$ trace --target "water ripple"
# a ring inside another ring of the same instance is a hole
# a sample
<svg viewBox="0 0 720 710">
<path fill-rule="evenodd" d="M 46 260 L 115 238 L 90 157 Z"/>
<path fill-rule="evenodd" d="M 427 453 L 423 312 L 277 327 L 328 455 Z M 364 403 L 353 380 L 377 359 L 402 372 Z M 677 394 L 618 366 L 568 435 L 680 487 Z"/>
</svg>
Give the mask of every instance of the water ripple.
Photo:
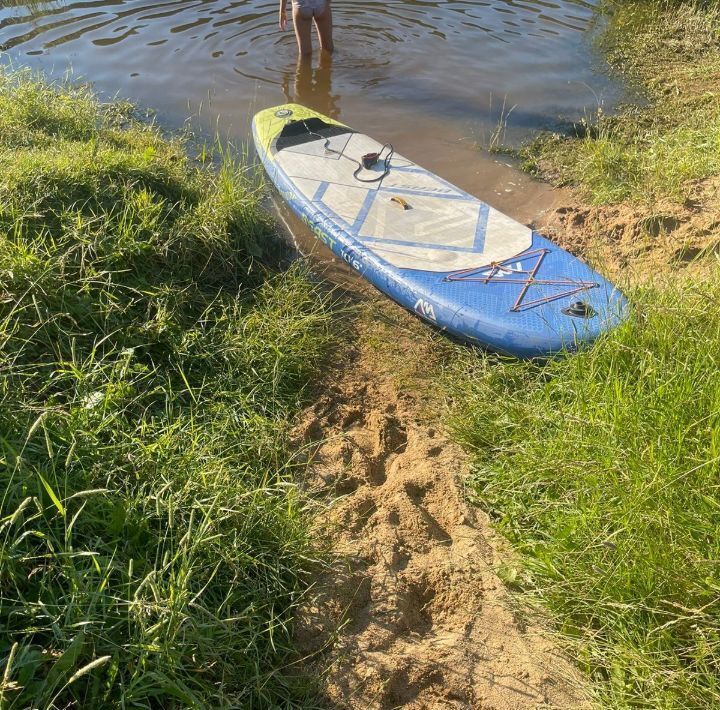
<svg viewBox="0 0 720 710">
<path fill-rule="evenodd" d="M 585 0 L 373 0 L 332 0 L 338 50 L 333 61 L 332 91 L 367 103 L 405 102 L 412 110 L 470 116 L 482 115 L 489 96 L 505 97 L 509 105 L 519 105 L 512 118 L 581 110 L 594 96 L 588 86 L 603 85 L 593 68 L 585 33 L 594 23 L 594 4 Z M 67 0 L 31 1 L 5 0 L 0 11 L 0 46 L 11 58 L 57 69 L 66 64 L 105 87 L 133 96 L 133 87 L 142 87 L 139 98 L 155 105 L 178 106 L 204 100 L 213 92 L 232 94 L 236 104 L 290 98 L 297 83 L 293 31 L 282 33 L 277 29 L 277 0 Z"/>
</svg>

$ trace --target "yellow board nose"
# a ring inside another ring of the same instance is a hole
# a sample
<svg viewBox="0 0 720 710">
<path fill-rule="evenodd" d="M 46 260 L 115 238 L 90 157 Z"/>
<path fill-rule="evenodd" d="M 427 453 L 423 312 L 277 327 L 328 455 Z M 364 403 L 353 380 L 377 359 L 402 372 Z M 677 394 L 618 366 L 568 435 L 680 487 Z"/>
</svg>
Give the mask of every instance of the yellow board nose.
<svg viewBox="0 0 720 710">
<path fill-rule="evenodd" d="M 280 134 L 287 123 L 296 120 L 306 120 L 310 118 L 320 118 L 326 123 L 341 126 L 345 125 L 340 122 L 300 104 L 289 103 L 265 109 L 256 113 L 253 119 L 253 128 L 259 145 L 268 155 L 269 160 L 274 160 L 270 152 L 270 147 L 274 139 Z"/>
</svg>

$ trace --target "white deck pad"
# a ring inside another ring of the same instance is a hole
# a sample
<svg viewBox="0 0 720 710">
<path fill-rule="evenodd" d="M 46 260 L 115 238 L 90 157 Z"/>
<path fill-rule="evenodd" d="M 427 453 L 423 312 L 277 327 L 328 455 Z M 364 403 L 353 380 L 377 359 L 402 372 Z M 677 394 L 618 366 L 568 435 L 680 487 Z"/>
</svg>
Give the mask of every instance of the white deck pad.
<svg viewBox="0 0 720 710">
<path fill-rule="evenodd" d="M 320 138 L 281 150 L 276 155 L 277 163 L 305 197 L 335 217 L 340 225 L 382 258 L 396 267 L 442 272 L 469 268 L 506 260 L 530 247 L 532 240 L 531 230 L 462 191 L 398 154 L 392 155 L 389 174 L 376 183 L 362 183 L 353 175 L 363 154 L 381 151 L 383 146 L 370 137 L 356 133 L 346 133 L 326 139 Z M 371 171 L 362 170 L 358 177 L 367 179 L 381 175 L 385 167 L 381 159 Z M 409 209 L 393 201 L 393 197 L 403 198 Z"/>
</svg>

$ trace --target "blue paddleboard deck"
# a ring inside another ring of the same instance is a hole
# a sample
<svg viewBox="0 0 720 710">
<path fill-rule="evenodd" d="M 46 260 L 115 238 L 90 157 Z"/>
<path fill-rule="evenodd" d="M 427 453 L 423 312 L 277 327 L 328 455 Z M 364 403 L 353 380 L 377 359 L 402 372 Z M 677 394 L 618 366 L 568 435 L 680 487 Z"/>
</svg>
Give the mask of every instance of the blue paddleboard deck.
<svg viewBox="0 0 720 710">
<path fill-rule="evenodd" d="M 398 154 L 391 148 L 334 120 L 299 105 L 289 104 L 258 112 L 252 123 L 256 149 L 270 178 L 288 204 L 324 244 L 382 292 L 422 318 L 464 340 L 519 357 L 538 357 L 576 348 L 619 324 L 627 315 L 628 305 L 620 292 L 584 262 L 476 198 Z M 380 155 L 373 164 L 362 158 L 372 153 Z"/>
</svg>

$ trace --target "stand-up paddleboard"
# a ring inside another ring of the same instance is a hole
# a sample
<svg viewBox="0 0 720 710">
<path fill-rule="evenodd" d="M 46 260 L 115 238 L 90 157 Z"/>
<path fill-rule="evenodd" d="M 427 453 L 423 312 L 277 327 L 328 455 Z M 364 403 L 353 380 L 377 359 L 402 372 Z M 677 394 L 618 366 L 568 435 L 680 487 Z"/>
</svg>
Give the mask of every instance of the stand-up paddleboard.
<svg viewBox="0 0 720 710">
<path fill-rule="evenodd" d="M 627 301 L 609 282 L 581 261 L 524 226 L 393 151 L 392 146 L 382 144 L 330 118 L 299 105 L 289 104 L 258 112 L 253 121 L 254 144 L 270 178 L 290 206 L 323 243 L 386 295 L 431 323 L 463 339 L 519 357 L 543 356 L 590 342 L 625 318 Z"/>
</svg>

